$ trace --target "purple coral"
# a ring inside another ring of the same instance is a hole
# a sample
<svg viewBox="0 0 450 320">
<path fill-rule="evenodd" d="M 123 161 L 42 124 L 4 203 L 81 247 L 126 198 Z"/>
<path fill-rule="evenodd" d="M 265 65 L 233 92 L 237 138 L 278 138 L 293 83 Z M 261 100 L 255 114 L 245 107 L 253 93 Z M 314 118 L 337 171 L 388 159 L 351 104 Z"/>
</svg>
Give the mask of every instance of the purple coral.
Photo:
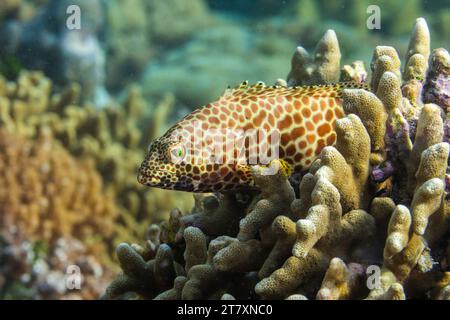
<svg viewBox="0 0 450 320">
<path fill-rule="evenodd" d="M 434 50 L 430 59 L 431 67 L 427 75 L 427 76 L 422 94 L 425 103 L 434 103 L 438 105 L 447 112 L 450 110 L 450 56 L 447 50 L 441 48 Z"/>
<path fill-rule="evenodd" d="M 443 141 L 446 142 L 450 143 L 450 119 L 448 118 L 446 118 L 444 122 L 444 137 Z"/>
<path fill-rule="evenodd" d="M 386 150 L 393 156 L 390 158 L 402 158 L 402 155 L 406 154 L 409 149 L 408 143 L 411 134 L 410 125 L 401 114 L 397 115 L 398 119 L 391 118 L 386 124 Z"/>
<path fill-rule="evenodd" d="M 374 182 L 379 183 L 384 181 L 394 174 L 394 167 L 392 163 L 389 161 L 387 161 L 373 168 L 371 173 L 371 177 Z"/>
</svg>

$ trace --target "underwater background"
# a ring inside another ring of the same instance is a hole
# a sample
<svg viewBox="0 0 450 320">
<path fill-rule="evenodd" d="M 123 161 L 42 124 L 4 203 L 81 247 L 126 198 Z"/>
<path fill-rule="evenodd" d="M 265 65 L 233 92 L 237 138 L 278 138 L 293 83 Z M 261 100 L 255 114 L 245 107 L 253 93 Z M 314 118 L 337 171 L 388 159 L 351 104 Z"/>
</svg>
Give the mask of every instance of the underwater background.
<svg viewBox="0 0 450 320">
<path fill-rule="evenodd" d="M 138 167 L 144 158 L 148 144 L 189 112 L 218 98 L 228 86 L 236 86 L 246 79 L 252 84 L 261 81 L 271 85 L 289 75 L 294 49 L 300 45 L 312 53 L 326 30 L 336 31 L 342 56 L 341 67 L 360 59 L 369 70 L 375 46 L 382 45 L 395 47 L 400 57 L 407 55 L 411 32 L 419 16 L 426 19 L 431 36 L 431 48 L 450 48 L 450 0 L 408 0 L 400 1 L 378 0 L 12 0 L 0 0 L 0 299 L 95 299 L 102 296 L 109 283 L 115 279 L 106 296 L 115 298 L 127 292 L 116 283 L 125 282 L 131 287 L 136 279 L 115 278 L 121 269 L 132 273 L 116 256 L 138 252 L 146 263 L 158 258 L 176 265 L 170 271 L 152 271 L 153 288 L 136 293 L 145 298 L 153 298 L 165 291 L 162 297 L 181 298 L 181 289 L 191 277 L 177 271 L 182 261 L 206 260 L 206 249 L 198 249 L 204 258 L 186 258 L 183 236 L 178 229 L 181 215 L 219 207 L 217 198 L 203 205 L 204 195 L 150 188 L 140 185 L 136 178 Z M 196 298 L 229 298 L 231 285 L 236 292 L 237 283 L 256 285 L 254 272 L 261 266 L 245 267 L 239 265 L 236 270 L 245 272 L 245 276 L 227 278 L 227 288 L 214 284 L 210 292 L 182 296 Z M 203 238 L 204 246 L 218 236 L 236 237 L 237 231 L 213 231 L 205 236 L 190 228 L 187 237 Z M 369 5 L 379 6 L 381 15 L 381 29 L 368 29 Z M 419 280 L 440 283 L 448 300 L 450 290 L 447 264 L 438 278 Z M 83 275 L 81 289 L 71 287 L 67 280 L 72 266 Z M 440 255 L 449 257 L 448 230 L 441 233 Z M 80 29 L 68 27 L 77 11 L 66 11 L 73 4 L 80 9 Z M 266 297 L 281 298 L 300 293 L 294 290 L 269 292 Z M 253 245 L 242 250 L 270 252 Z M 301 293 L 307 296 L 314 290 L 312 285 Z M 224 242 L 215 246 L 226 246 L 235 241 L 220 239 Z M 265 266 L 265 276 L 276 269 Z M 236 204 L 235 212 L 247 210 Z M 417 297 L 433 289 L 418 291 Z M 365 293 L 355 293 L 356 299 Z M 450 85 L 445 77 L 447 92 Z M 383 203 L 384 208 L 394 205 Z M 127 247 L 123 243 L 135 244 Z"/>
</svg>

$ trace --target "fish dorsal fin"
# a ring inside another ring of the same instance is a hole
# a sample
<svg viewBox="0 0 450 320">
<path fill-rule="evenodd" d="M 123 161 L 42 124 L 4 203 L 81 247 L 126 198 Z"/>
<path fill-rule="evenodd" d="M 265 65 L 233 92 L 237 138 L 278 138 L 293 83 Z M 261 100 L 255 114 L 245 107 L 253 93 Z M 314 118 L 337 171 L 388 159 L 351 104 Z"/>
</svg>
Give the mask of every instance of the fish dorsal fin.
<svg viewBox="0 0 450 320">
<path fill-rule="evenodd" d="M 335 90 L 354 89 L 361 89 L 370 90 L 370 85 L 364 82 L 348 81 L 344 81 L 346 82 L 341 82 L 325 84 L 310 85 L 302 86 L 298 86 L 288 87 L 288 88 L 296 90 L 301 90 L 310 91 L 316 89 L 316 90 L 325 89 Z"/>
<path fill-rule="evenodd" d="M 219 99 L 229 99 L 240 96 L 244 94 L 255 94 L 263 93 L 271 95 L 275 94 L 288 94 L 293 91 L 296 93 L 307 92 L 334 91 L 341 92 L 345 89 L 364 89 L 370 91 L 370 87 L 367 83 L 350 81 L 346 82 L 340 82 L 332 84 L 326 84 L 302 86 L 296 86 L 286 87 L 278 85 L 267 86 L 264 82 L 260 81 L 254 84 L 250 85 L 248 81 L 244 81 L 234 88 L 228 87 Z"/>
<path fill-rule="evenodd" d="M 220 98 L 224 98 L 228 99 L 231 97 L 235 96 L 239 96 L 245 93 L 252 94 L 257 94 L 257 93 L 278 88 L 284 88 L 280 86 L 267 86 L 264 82 L 260 81 L 254 84 L 249 84 L 249 80 L 248 82 L 247 80 L 234 87 L 232 87 L 228 86 L 228 87 L 225 91 Z"/>
<path fill-rule="evenodd" d="M 248 88 L 249 84 L 249 82 L 250 81 L 246 80 L 244 81 L 239 85 L 235 88 L 237 89 L 244 89 Z"/>
<path fill-rule="evenodd" d="M 368 83 L 364 82 L 348 81 L 344 81 L 346 82 L 340 82 L 330 85 L 336 87 L 336 89 L 344 90 L 345 89 L 362 89 L 370 91 L 370 87 Z"/>
</svg>

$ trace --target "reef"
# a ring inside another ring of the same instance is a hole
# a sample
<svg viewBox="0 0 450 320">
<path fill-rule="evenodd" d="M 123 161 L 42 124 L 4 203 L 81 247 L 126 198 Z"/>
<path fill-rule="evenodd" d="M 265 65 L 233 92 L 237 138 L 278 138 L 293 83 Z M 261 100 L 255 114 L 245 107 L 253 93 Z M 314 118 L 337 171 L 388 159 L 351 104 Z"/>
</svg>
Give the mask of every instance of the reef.
<svg viewBox="0 0 450 320">
<path fill-rule="evenodd" d="M 178 105 L 185 106 L 187 112 L 194 106 L 201 106 L 217 98 L 228 85 L 237 79 L 245 79 L 251 82 L 264 81 L 268 83 L 275 77 L 280 77 L 287 72 L 289 65 L 285 62 L 290 58 L 293 41 L 285 36 L 267 33 L 259 33 L 254 30 L 249 30 L 229 21 L 224 20 L 196 32 L 192 39 L 175 50 L 167 52 L 162 58 L 150 63 L 144 72 L 142 77 L 143 93 L 147 100 L 153 100 L 160 97 L 162 92 L 171 92 L 175 95 Z M 242 61 L 246 61 L 246 67 L 242 68 Z M 210 77 L 214 77 L 215 81 L 209 81 Z"/>
<path fill-rule="evenodd" d="M 142 130 L 150 136 L 159 134 L 159 130 L 164 130 L 167 112 L 171 107 L 173 100 L 169 95 L 154 108 L 146 108 L 137 87 L 131 88 L 122 106 L 112 104 L 100 110 L 90 104 L 80 105 L 80 86 L 74 84 L 61 93 L 53 93 L 51 81 L 38 72 L 23 72 L 15 82 L 10 82 L 0 77 L 0 124 L 9 132 L 35 140 L 41 127 L 47 127 L 55 138 L 75 157 L 81 159 L 90 159 L 101 176 L 104 183 L 104 190 L 111 193 L 115 201 L 121 209 L 119 228 L 123 236 L 132 236 L 143 235 L 146 229 L 139 224 L 146 219 L 161 220 L 174 204 L 181 205 L 186 197 L 175 193 L 171 196 L 159 190 L 148 190 L 138 184 L 135 177 L 135 172 L 146 148 L 141 138 Z M 174 202 L 176 197 L 182 200 Z M 124 226 L 123 233 L 120 225 Z"/>
<path fill-rule="evenodd" d="M 15 81 L 9 81 L 0 76 L 0 160 L 2 185 L 0 219 L 0 268 L 2 275 L 0 282 L 0 296 L 14 298 L 96 298 L 110 280 L 116 267 L 114 263 L 114 248 L 120 239 L 133 242 L 145 235 L 147 226 L 168 216 L 168 212 L 174 205 L 185 211 L 193 202 L 188 195 L 146 189 L 137 183 L 135 173 L 146 148 L 141 138 L 142 131 L 151 136 L 159 134 L 164 128 L 168 111 L 172 107 L 173 97 L 167 96 L 158 105 L 146 108 L 137 87 L 131 88 L 122 105 L 110 104 L 101 109 L 80 102 L 80 85 L 74 84 L 57 93 L 53 83 L 40 72 L 23 71 Z M 84 285 L 82 294 L 76 291 L 67 292 L 60 280 L 65 278 L 65 268 L 70 264 L 80 265 L 89 287 Z M 67 257 L 60 256 L 64 250 Z"/>
<path fill-rule="evenodd" d="M 122 242 L 116 250 L 122 271 L 110 284 L 103 297 L 109 299 L 125 298 L 162 299 L 376 299 L 449 299 L 449 236 L 448 163 L 449 149 L 448 138 L 449 54 L 442 48 L 431 51 L 429 30 L 424 18 L 418 18 L 413 29 L 402 70 L 399 55 L 393 47 L 377 46 L 373 52 L 369 78 L 361 60 L 341 67 L 341 52 L 336 32 L 327 30 L 311 55 L 303 46 L 296 49 L 288 77 L 277 81 L 278 85 L 317 85 L 344 80 L 368 82 L 370 89 L 345 89 L 342 100 L 346 116 L 335 123 L 337 140 L 334 146 L 326 146 L 297 184 L 281 171 L 274 175 L 264 175 L 256 165 L 251 172 L 260 192 L 195 195 L 195 207 L 187 214 L 173 209 L 168 220 L 150 226 L 144 241 L 129 245 Z"/>
<path fill-rule="evenodd" d="M 108 57 L 108 63 L 106 67 L 107 81 L 107 87 L 114 90 L 122 88 L 133 81 L 137 81 L 148 63 L 153 61 L 157 58 L 165 55 L 167 49 L 184 43 L 195 34 L 213 23 L 214 18 L 203 0 L 193 0 L 188 3 L 182 0 L 154 1 L 137 0 L 133 1 L 120 1 L 115 0 L 107 2 L 107 26 L 105 44 L 105 50 Z M 134 48 L 131 52 L 128 48 Z"/>
<path fill-rule="evenodd" d="M 53 0 L 35 1 L 19 0 L 0 3 L 0 38 L 2 42 L 0 49 L 0 55 L 9 57 L 25 69 L 44 71 L 47 76 L 51 78 L 54 84 L 63 88 L 75 82 L 81 85 L 81 100 L 93 102 L 98 108 L 104 106 L 114 99 L 114 95 L 138 80 L 148 62 L 163 54 L 169 49 L 186 41 L 195 33 L 210 25 L 214 19 L 203 0 L 193 0 L 188 4 L 184 0 L 150 1 L 137 0 L 133 1 L 71 0 Z M 70 16 L 66 11 L 71 4 L 80 7 L 80 29 L 69 29 L 66 22 Z M 1 61 L 0 67 L 7 62 Z"/>
<path fill-rule="evenodd" d="M 75 81 L 82 86 L 81 98 L 94 102 L 101 107 L 110 99 L 105 89 L 105 54 L 100 42 L 99 35 L 104 24 L 103 3 L 97 0 L 59 1 L 52 0 L 38 4 L 28 19 L 21 19 L 19 13 L 7 15 L 0 28 L 0 38 L 4 44 L 0 50 L 0 55 L 14 57 L 20 65 L 30 70 L 42 70 L 52 79 L 54 83 L 62 87 L 66 86 Z M 70 29 L 67 25 L 68 14 L 66 12 L 68 7 L 75 4 L 79 6 L 81 12 L 80 19 L 81 29 Z M 23 0 L 23 4 L 18 2 L 17 7 L 19 11 L 27 4 Z"/>
<path fill-rule="evenodd" d="M 283 1 L 263 0 L 256 6 L 250 1 L 236 1 L 208 0 L 207 2 L 214 20 L 205 28 L 201 28 L 184 39 L 180 46 L 167 51 L 162 54 L 155 53 L 142 74 L 141 80 L 145 97 L 150 100 L 160 97 L 162 92 L 171 91 L 175 96 L 178 109 L 185 108 L 172 118 L 173 122 L 198 106 L 204 105 L 217 98 L 227 86 L 235 83 L 237 78 L 241 81 L 272 83 L 274 79 L 284 77 L 289 70 L 288 60 L 292 53 L 291 48 L 300 41 L 307 50 L 312 50 L 323 33 L 332 26 L 339 35 L 340 50 L 345 53 L 342 58 L 343 63 L 350 65 L 355 60 L 362 60 L 368 65 L 374 47 L 380 43 L 390 43 L 403 53 L 407 48 L 406 37 L 417 16 L 425 13 L 434 36 L 433 43 L 435 47 L 448 45 L 448 31 L 446 27 L 450 10 L 448 2 L 439 6 L 428 1 L 418 0 L 410 0 L 407 11 L 402 4 L 386 0 L 368 1 L 336 0 L 331 3 L 325 0 L 289 0 Z M 378 5 L 382 12 L 382 30 L 371 30 L 366 26 L 370 13 L 366 12 L 370 5 Z M 213 77 L 215 81 L 207 81 Z"/>
<path fill-rule="evenodd" d="M 407 11 L 401 3 L 384 0 L 371 1 L 335 0 L 332 5 L 328 1 L 294 0 L 283 1 L 263 0 L 257 7 L 250 2 L 193 0 L 188 5 L 182 0 L 153 1 L 45 0 L 39 1 L 17 0 L 0 3 L 0 38 L 2 42 L 0 54 L 8 58 L 0 60 L 0 72 L 11 74 L 10 79 L 14 79 L 18 68 L 43 70 L 55 85 L 63 87 L 75 81 L 82 85 L 81 100 L 93 101 L 98 106 L 104 106 L 127 86 L 137 81 L 142 83 L 145 97 L 150 100 L 159 99 L 167 92 L 174 93 L 176 100 L 177 109 L 186 108 L 174 116 L 174 120 L 194 106 L 202 105 L 217 97 L 227 85 L 239 79 L 270 82 L 275 78 L 281 77 L 289 70 L 286 61 L 291 53 L 291 47 L 300 40 L 306 48 L 313 48 L 317 39 L 332 24 L 340 36 L 340 46 L 345 54 L 346 62 L 369 56 L 371 48 L 382 39 L 394 44 L 401 50 L 406 50 L 403 36 L 409 31 L 410 25 L 422 10 L 426 15 L 435 34 L 434 41 L 437 46 L 444 46 L 448 38 L 448 25 L 450 10 L 447 0 L 437 10 L 435 4 L 425 0 L 412 0 Z M 383 8 L 383 32 L 369 31 L 366 25 L 366 10 L 369 5 L 377 5 Z M 81 7 L 83 31 L 65 29 L 66 14 L 64 8 L 73 4 Z M 45 63 L 51 56 L 53 64 Z M 216 81 L 204 81 L 211 77 Z M 234 14 L 225 14 L 230 9 Z M 401 14 L 404 19 L 396 19 Z"/>
<path fill-rule="evenodd" d="M 2 186 L 0 197 L 0 298 L 38 298 L 42 299 L 73 298 L 95 298 L 103 289 L 106 282 L 112 276 L 108 245 L 114 235 L 114 221 L 119 213 L 111 194 L 104 193 L 101 177 L 95 169 L 92 162 L 81 162 L 74 158 L 54 139 L 50 130 L 42 126 L 35 141 L 31 141 L 8 132 L 4 128 L 0 128 L 0 182 Z M 65 286 L 66 270 L 70 265 L 78 265 L 83 275 L 83 291 L 71 291 Z"/>
</svg>

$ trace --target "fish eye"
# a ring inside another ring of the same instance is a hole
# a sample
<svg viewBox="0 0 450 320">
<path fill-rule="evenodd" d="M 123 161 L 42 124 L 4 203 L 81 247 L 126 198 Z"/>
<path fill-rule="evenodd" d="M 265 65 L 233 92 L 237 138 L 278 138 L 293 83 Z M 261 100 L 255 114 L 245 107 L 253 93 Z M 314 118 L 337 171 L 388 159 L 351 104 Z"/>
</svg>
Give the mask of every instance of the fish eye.
<svg viewBox="0 0 450 320">
<path fill-rule="evenodd" d="M 178 144 L 170 147 L 168 151 L 169 151 L 168 157 L 171 161 L 173 163 L 179 163 L 184 159 L 185 155 L 185 150 L 184 146 Z"/>
</svg>

